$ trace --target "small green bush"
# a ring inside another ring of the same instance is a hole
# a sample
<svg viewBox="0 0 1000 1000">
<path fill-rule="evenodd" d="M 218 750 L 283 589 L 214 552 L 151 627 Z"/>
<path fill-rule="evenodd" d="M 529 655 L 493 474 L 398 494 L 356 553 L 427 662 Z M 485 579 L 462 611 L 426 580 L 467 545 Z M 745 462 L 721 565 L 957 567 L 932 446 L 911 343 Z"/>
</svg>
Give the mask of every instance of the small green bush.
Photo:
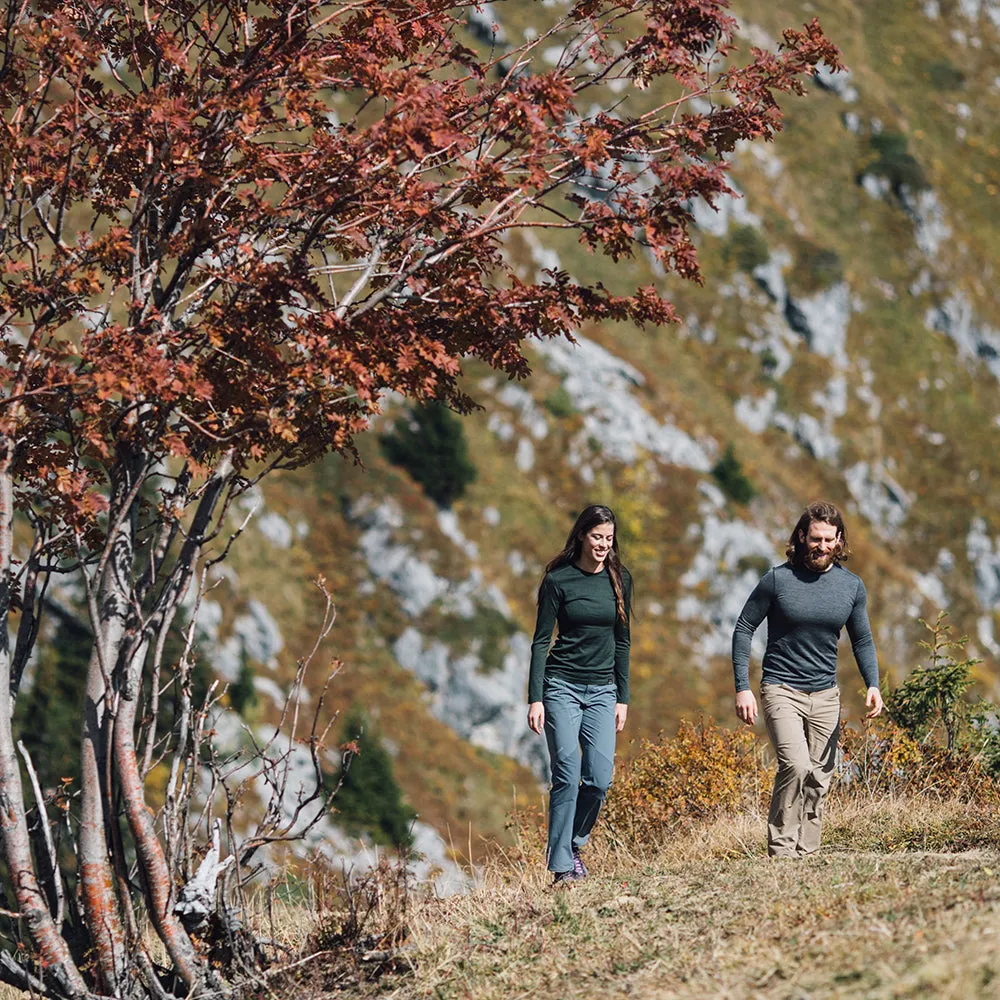
<svg viewBox="0 0 1000 1000">
<path fill-rule="evenodd" d="M 899 196 L 904 187 L 913 191 L 928 189 L 929 183 L 921 166 L 908 150 L 906 136 L 896 132 L 882 132 L 870 138 L 870 154 L 860 173 L 859 178 L 865 174 L 884 177 L 888 180 L 894 193 Z"/>
<path fill-rule="evenodd" d="M 339 823 L 354 834 L 366 833 L 378 844 L 404 849 L 412 844 L 411 826 L 417 814 L 405 803 L 402 792 L 395 778 L 391 756 L 362 710 L 354 707 L 345 721 L 342 732 L 344 747 L 342 768 L 333 780 L 341 783 L 333 801 L 333 806 Z"/>
<path fill-rule="evenodd" d="M 947 59 L 941 59 L 929 63 L 926 70 L 931 85 L 938 91 L 955 91 L 965 86 L 965 75 L 957 66 Z"/>
<path fill-rule="evenodd" d="M 741 574 L 747 572 L 751 572 L 758 576 L 762 576 L 770 570 L 772 565 L 771 560 L 767 557 L 763 555 L 747 555 L 740 558 L 737 562 L 736 567 L 736 571 Z"/>
<path fill-rule="evenodd" d="M 767 241 L 757 228 L 751 225 L 741 225 L 734 228 L 723 249 L 723 256 L 725 261 L 734 265 L 741 271 L 750 273 L 757 267 L 767 263 L 770 257 Z"/>
<path fill-rule="evenodd" d="M 888 693 L 885 703 L 888 716 L 920 744 L 939 744 L 950 754 L 960 751 L 979 757 L 984 766 L 994 775 L 1000 774 L 1000 739 L 995 724 L 999 708 L 984 699 L 970 699 L 968 694 L 974 683 L 971 669 L 981 661 L 974 658 L 954 658 L 952 650 L 964 651 L 968 637 L 950 638 L 951 626 L 946 623 L 947 614 L 941 611 L 934 623 L 921 622 L 931 634 L 930 640 L 919 643 L 929 653 L 929 662 L 915 668 L 901 685 Z"/>
<path fill-rule="evenodd" d="M 393 428 L 379 437 L 381 447 L 389 461 L 404 468 L 422 488 L 426 495 L 441 508 L 448 508 L 463 495 L 467 487 L 476 477 L 476 470 L 469 456 L 468 447 L 461 420 L 441 403 L 433 402 L 426 405 L 411 407 L 405 418 L 398 420 Z"/>
<path fill-rule="evenodd" d="M 766 377 L 771 377 L 778 369 L 780 362 L 778 357 L 771 347 L 765 347 L 759 356 L 761 368 Z"/>
<path fill-rule="evenodd" d="M 729 498 L 740 504 L 747 504 L 757 495 L 757 491 L 743 471 L 742 466 L 735 454 L 733 444 L 729 442 L 722 457 L 712 469 L 712 474 L 723 491 Z"/>
<path fill-rule="evenodd" d="M 236 681 L 231 684 L 228 692 L 231 705 L 240 715 L 244 715 L 256 705 L 258 701 L 254 680 L 254 672 L 245 651 L 241 658 L 240 670 Z"/>
<path fill-rule="evenodd" d="M 456 650 L 467 652 L 475 651 L 483 670 L 488 673 L 501 669 L 504 658 L 510 647 L 510 639 L 518 630 L 517 623 L 492 606 L 478 603 L 470 617 L 449 616 L 443 619 L 437 631 L 439 639 Z"/>
<path fill-rule="evenodd" d="M 843 265 L 839 254 L 831 248 L 824 248 L 804 240 L 797 249 L 795 261 L 788 277 L 788 285 L 800 293 L 811 294 L 833 286 L 843 279 Z"/>
<path fill-rule="evenodd" d="M 49 642 L 38 642 L 39 653 L 34 681 L 30 689 L 18 698 L 13 723 L 16 737 L 22 741 L 31 755 L 43 787 L 58 787 L 63 778 L 73 778 L 72 785 L 78 787 L 80 771 L 79 748 L 88 665 L 93 641 L 86 627 L 68 617 L 60 621 Z"/>
<path fill-rule="evenodd" d="M 551 414 L 558 418 L 566 418 L 577 412 L 571 396 L 564 386 L 560 385 L 545 396 L 544 404 Z"/>
</svg>

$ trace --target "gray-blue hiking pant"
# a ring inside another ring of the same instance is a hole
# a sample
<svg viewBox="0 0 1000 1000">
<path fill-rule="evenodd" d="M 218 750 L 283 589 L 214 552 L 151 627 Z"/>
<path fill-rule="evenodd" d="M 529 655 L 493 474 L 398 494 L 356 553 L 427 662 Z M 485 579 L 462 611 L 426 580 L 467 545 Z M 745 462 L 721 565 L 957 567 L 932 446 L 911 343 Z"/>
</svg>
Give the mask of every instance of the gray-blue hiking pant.
<svg viewBox="0 0 1000 1000">
<path fill-rule="evenodd" d="M 547 868 L 555 873 L 573 869 L 572 850 L 586 845 L 611 781 L 616 738 L 615 725 L 616 684 L 589 685 L 573 683 L 558 677 L 546 677 L 544 685 L 545 732 L 551 764 L 547 858 Z"/>
</svg>

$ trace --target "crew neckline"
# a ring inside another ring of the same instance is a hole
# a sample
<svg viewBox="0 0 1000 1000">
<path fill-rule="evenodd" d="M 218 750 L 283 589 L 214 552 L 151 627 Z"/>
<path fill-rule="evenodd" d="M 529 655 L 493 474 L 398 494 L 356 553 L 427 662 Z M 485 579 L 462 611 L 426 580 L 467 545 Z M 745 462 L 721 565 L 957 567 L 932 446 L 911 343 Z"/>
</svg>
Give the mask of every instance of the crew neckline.
<svg viewBox="0 0 1000 1000">
<path fill-rule="evenodd" d="M 605 572 L 607 568 L 607 562 L 605 561 L 601 568 L 594 572 L 589 572 L 584 569 L 575 562 L 569 563 L 583 575 L 589 577 L 594 577 Z"/>
</svg>

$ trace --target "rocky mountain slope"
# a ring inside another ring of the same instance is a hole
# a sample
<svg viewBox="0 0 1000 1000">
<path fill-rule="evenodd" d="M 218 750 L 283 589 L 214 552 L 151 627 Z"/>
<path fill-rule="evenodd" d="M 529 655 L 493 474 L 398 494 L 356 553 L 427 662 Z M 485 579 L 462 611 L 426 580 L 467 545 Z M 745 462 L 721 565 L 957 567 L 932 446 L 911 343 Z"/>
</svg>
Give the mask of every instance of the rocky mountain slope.
<svg viewBox="0 0 1000 1000">
<path fill-rule="evenodd" d="M 824 496 L 848 513 L 855 570 L 865 578 L 884 677 L 898 681 L 919 659 L 920 618 L 944 609 L 972 637 L 985 693 L 996 695 L 1000 673 L 1000 493 L 1000 303 L 995 292 L 1000 240 L 995 222 L 1000 171 L 1000 4 L 993 0 L 826 0 L 819 2 L 736 0 L 741 46 L 774 47 L 782 29 L 816 16 L 843 51 L 850 74 L 820 74 L 806 99 L 785 99 L 786 129 L 774 145 L 737 150 L 732 175 L 741 197 L 694 206 L 705 285 L 684 284 L 641 257 L 617 267 L 557 238 L 510 237 L 506 250 L 524 269 L 557 268 L 607 284 L 654 282 L 671 296 L 684 320 L 677 328 L 639 331 L 628 326 L 583 328 L 576 343 L 537 343 L 531 380 L 510 384 L 471 366 L 467 388 L 483 407 L 463 424 L 478 477 L 451 510 L 439 510 L 404 471 L 387 463 L 374 433 L 363 444 L 364 469 L 335 460 L 271 481 L 203 620 L 216 672 L 234 681 L 243 663 L 253 670 L 259 698 L 250 721 L 268 720 L 315 628 L 321 604 L 307 581 L 322 572 L 337 602 L 339 618 L 327 648 L 346 662 L 333 697 L 367 708 L 393 755 L 397 777 L 440 858 L 502 835 L 513 797 L 536 802 L 545 753 L 524 723 L 524 698 L 534 596 L 542 566 L 559 549 L 576 511 L 588 501 L 608 502 L 618 512 L 624 558 L 636 578 L 631 738 L 670 728 L 685 714 L 731 715 L 730 631 L 741 604 L 763 569 L 781 559 L 785 538 L 805 501 Z M 485 6 L 481 15 L 513 38 L 531 30 L 547 5 L 509 0 Z M 738 479 L 756 494 L 747 504 L 733 500 L 732 481 L 713 473 L 730 446 Z M 842 658 L 846 710 L 858 713 L 860 681 L 847 650 Z M 383 427 L 403 414 L 389 405 Z"/>
</svg>

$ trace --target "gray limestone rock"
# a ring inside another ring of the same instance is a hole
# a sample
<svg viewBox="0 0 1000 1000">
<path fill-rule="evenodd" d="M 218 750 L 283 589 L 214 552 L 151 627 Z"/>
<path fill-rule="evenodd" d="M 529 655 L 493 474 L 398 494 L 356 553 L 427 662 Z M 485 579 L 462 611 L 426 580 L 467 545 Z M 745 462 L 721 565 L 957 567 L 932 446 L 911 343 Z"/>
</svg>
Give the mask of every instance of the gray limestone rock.
<svg viewBox="0 0 1000 1000">
<path fill-rule="evenodd" d="M 499 20 L 496 10 L 496 4 L 487 0 L 468 7 L 467 22 L 471 31 L 476 38 L 487 44 L 493 44 L 504 45 L 507 40 L 507 35 Z"/>
<path fill-rule="evenodd" d="M 845 111 L 842 116 L 842 121 L 846 129 L 853 135 L 857 136 L 861 134 L 862 124 L 862 120 L 860 115 L 853 111 Z"/>
<path fill-rule="evenodd" d="M 692 200 L 690 207 L 696 226 L 701 230 L 721 239 L 727 235 L 732 225 L 750 225 L 758 228 L 761 223 L 760 217 L 749 211 L 745 199 L 733 180 L 729 178 L 726 183 L 734 190 L 734 194 L 721 194 L 715 197 L 713 206 L 700 197 Z"/>
<path fill-rule="evenodd" d="M 858 99 L 858 90 L 851 84 L 852 75 L 848 69 L 836 73 L 827 63 L 820 63 L 815 67 L 813 75 L 815 82 L 823 89 L 833 93 L 846 102 L 853 103 Z"/>
<path fill-rule="evenodd" d="M 971 303 L 961 292 L 955 292 L 936 307 L 929 310 L 925 317 L 925 323 L 929 328 L 946 334 L 956 345 L 960 356 L 970 363 L 981 360 L 996 378 L 1000 380 L 1000 330 L 977 321 Z"/>
<path fill-rule="evenodd" d="M 852 496 L 856 502 L 860 511 L 876 529 L 879 533 L 886 537 L 894 536 L 905 519 L 913 499 L 891 475 L 882 463 L 870 463 L 862 461 L 845 470 L 844 477 Z"/>
<path fill-rule="evenodd" d="M 994 28 L 1000 29 L 1000 0 L 958 0 L 958 9 L 963 16 L 972 21 L 977 22 L 983 17 L 991 22 Z"/>
<path fill-rule="evenodd" d="M 278 513 L 269 511 L 260 516 L 257 520 L 257 528 L 272 545 L 278 548 L 287 549 L 291 547 L 295 533 L 287 521 Z"/>
<path fill-rule="evenodd" d="M 784 310 L 788 296 L 786 284 L 784 278 L 784 270 L 791 262 L 791 257 L 785 250 L 777 250 L 772 252 L 768 261 L 754 268 L 752 276 L 769 297 L 780 309 Z"/>
<path fill-rule="evenodd" d="M 583 416 L 584 431 L 588 439 L 598 442 L 604 457 L 627 464 L 635 463 L 642 449 L 667 463 L 707 471 L 711 468 L 712 462 L 705 447 L 671 424 L 655 419 L 636 397 L 635 390 L 644 384 L 643 376 L 631 365 L 594 342 L 578 335 L 576 344 L 556 339 L 541 341 L 536 347 L 550 369 L 564 376 L 563 385 L 575 407 Z"/>
<path fill-rule="evenodd" d="M 762 434 L 770 424 L 775 414 L 777 405 L 777 391 L 771 387 L 762 397 L 741 397 L 734 406 L 734 414 L 737 420 L 744 426 L 755 434 Z"/>
<path fill-rule="evenodd" d="M 704 483 L 701 490 L 707 501 L 702 508 L 703 519 L 700 530 L 701 548 L 680 581 L 686 592 L 677 602 L 676 613 L 679 620 L 703 627 L 693 644 L 701 657 L 726 656 L 730 652 L 733 627 L 746 599 L 766 569 L 780 561 L 772 541 L 761 530 L 738 520 L 726 521 L 720 516 L 725 499 L 712 484 Z M 754 652 L 759 656 L 763 650 L 763 629 L 754 639 Z"/>
<path fill-rule="evenodd" d="M 936 256 L 942 244 L 951 236 L 952 230 L 945 219 L 943 207 L 932 189 L 927 189 L 914 192 L 905 186 L 900 189 L 899 195 L 902 205 L 914 224 L 915 241 L 922 252 L 930 257 Z"/>
<path fill-rule="evenodd" d="M 775 414 L 772 420 L 773 425 L 787 432 L 811 455 L 821 461 L 836 461 L 839 454 L 840 443 L 835 434 L 816 417 L 809 414 L 800 414 L 794 417 L 784 412 Z"/>
<path fill-rule="evenodd" d="M 868 173 L 864 173 L 861 178 L 861 187 L 873 200 L 884 200 L 891 192 L 892 188 L 891 181 L 886 177 Z"/>
<path fill-rule="evenodd" d="M 455 656 L 445 644 L 435 639 L 427 639 L 413 626 L 404 630 L 393 646 L 393 653 L 398 663 L 422 681 L 428 688 L 431 712 L 469 741 L 488 750 L 513 757 L 535 770 L 541 776 L 545 775 L 547 763 L 543 742 L 527 729 L 525 693 L 530 652 L 530 638 L 520 631 L 510 638 L 510 650 L 504 658 L 500 669 L 488 672 L 482 671 L 477 657 L 470 654 Z"/>
<path fill-rule="evenodd" d="M 982 517 L 973 518 L 966 540 L 966 556 L 975 573 L 975 589 L 978 602 L 984 610 L 991 611 L 1000 608 L 1000 545 L 988 534 L 987 523 Z"/>
<path fill-rule="evenodd" d="M 793 299 L 790 295 L 786 300 L 784 314 L 790 327 L 805 338 L 807 344 L 811 350 L 840 364 L 846 364 L 846 338 L 852 310 L 850 291 L 847 283 L 842 281 L 811 296 Z"/>
<path fill-rule="evenodd" d="M 397 503 L 390 497 L 378 504 L 366 495 L 358 500 L 352 511 L 352 518 L 365 526 L 359 540 L 359 546 L 369 568 L 375 578 L 387 584 L 399 600 L 402 610 L 411 617 L 418 616 L 449 591 L 449 580 L 439 576 L 407 546 L 394 541 L 394 532 L 403 526 L 403 514 Z"/>
</svg>

